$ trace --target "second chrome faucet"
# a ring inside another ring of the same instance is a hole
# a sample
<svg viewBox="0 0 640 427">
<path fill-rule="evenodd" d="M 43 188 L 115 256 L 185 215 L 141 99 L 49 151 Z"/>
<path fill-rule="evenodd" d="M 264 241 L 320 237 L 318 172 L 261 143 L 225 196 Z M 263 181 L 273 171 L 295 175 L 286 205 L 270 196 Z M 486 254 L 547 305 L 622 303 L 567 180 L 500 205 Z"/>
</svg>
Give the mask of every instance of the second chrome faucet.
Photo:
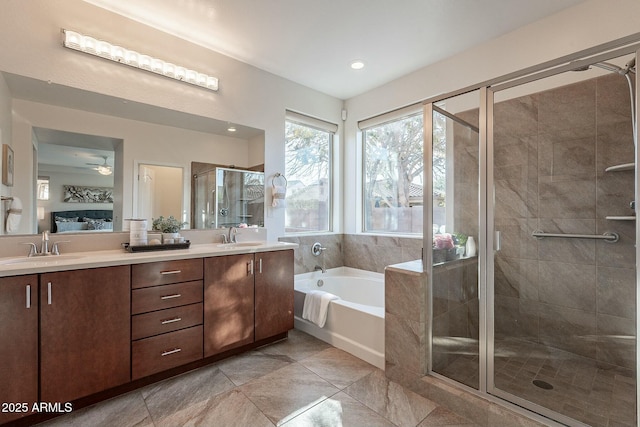
<svg viewBox="0 0 640 427">
<path fill-rule="evenodd" d="M 41 247 L 39 252 L 35 243 L 28 242 L 23 244 L 30 245 L 30 249 L 28 257 L 38 256 L 59 255 L 59 243 L 68 242 L 66 241 L 61 241 L 53 242 L 51 246 L 51 251 L 49 248 L 49 244 L 50 240 L 48 231 L 43 231 L 41 239 Z"/>
</svg>

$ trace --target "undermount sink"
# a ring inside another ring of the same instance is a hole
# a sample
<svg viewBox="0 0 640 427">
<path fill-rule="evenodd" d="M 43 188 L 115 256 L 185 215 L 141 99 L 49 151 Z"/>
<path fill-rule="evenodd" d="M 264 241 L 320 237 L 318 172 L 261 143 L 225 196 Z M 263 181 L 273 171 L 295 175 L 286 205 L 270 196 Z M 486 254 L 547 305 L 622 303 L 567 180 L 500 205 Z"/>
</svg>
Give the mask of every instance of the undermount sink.
<svg viewBox="0 0 640 427">
<path fill-rule="evenodd" d="M 85 258 L 81 255 L 51 255 L 49 256 L 42 256 L 26 257 L 12 258 L 0 260 L 0 265 L 11 265 L 16 264 L 35 263 L 54 262 Z"/>
<path fill-rule="evenodd" d="M 264 244 L 264 242 L 258 241 L 249 241 L 247 242 L 243 242 L 229 243 L 219 244 L 218 247 L 223 248 L 227 248 L 250 247 L 255 247 L 260 246 Z"/>
</svg>

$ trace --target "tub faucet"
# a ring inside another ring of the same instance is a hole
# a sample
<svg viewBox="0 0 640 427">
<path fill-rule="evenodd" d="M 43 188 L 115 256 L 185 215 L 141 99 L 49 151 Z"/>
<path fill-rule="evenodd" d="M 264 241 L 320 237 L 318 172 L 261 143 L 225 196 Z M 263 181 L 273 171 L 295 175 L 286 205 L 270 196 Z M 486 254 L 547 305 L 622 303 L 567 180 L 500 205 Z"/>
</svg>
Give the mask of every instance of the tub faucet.
<svg viewBox="0 0 640 427">
<path fill-rule="evenodd" d="M 321 271 L 323 274 L 326 273 L 326 269 L 323 266 L 317 265 L 314 267 L 314 271 Z"/>
</svg>

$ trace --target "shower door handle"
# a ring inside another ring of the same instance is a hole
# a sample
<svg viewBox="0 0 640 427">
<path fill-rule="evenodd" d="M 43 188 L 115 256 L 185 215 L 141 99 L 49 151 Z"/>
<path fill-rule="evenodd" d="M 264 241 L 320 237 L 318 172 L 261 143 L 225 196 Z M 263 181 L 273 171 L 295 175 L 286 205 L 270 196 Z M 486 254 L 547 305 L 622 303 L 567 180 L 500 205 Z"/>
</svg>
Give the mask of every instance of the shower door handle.
<svg viewBox="0 0 640 427">
<path fill-rule="evenodd" d="M 500 231 L 496 231 L 495 234 L 495 251 L 498 252 L 501 250 L 501 233 Z"/>
</svg>

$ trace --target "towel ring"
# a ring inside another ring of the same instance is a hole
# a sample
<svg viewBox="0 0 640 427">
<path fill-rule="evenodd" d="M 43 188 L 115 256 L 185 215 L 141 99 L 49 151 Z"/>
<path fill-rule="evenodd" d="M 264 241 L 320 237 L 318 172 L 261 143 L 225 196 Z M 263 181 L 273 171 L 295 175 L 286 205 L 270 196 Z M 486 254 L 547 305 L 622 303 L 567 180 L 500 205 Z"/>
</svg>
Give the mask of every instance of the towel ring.
<svg viewBox="0 0 640 427">
<path fill-rule="evenodd" d="M 284 182 L 284 187 L 287 187 L 288 183 L 286 177 L 283 175 L 279 173 L 276 173 L 272 179 L 272 186 L 276 187 L 276 179 L 281 178 Z"/>
</svg>

